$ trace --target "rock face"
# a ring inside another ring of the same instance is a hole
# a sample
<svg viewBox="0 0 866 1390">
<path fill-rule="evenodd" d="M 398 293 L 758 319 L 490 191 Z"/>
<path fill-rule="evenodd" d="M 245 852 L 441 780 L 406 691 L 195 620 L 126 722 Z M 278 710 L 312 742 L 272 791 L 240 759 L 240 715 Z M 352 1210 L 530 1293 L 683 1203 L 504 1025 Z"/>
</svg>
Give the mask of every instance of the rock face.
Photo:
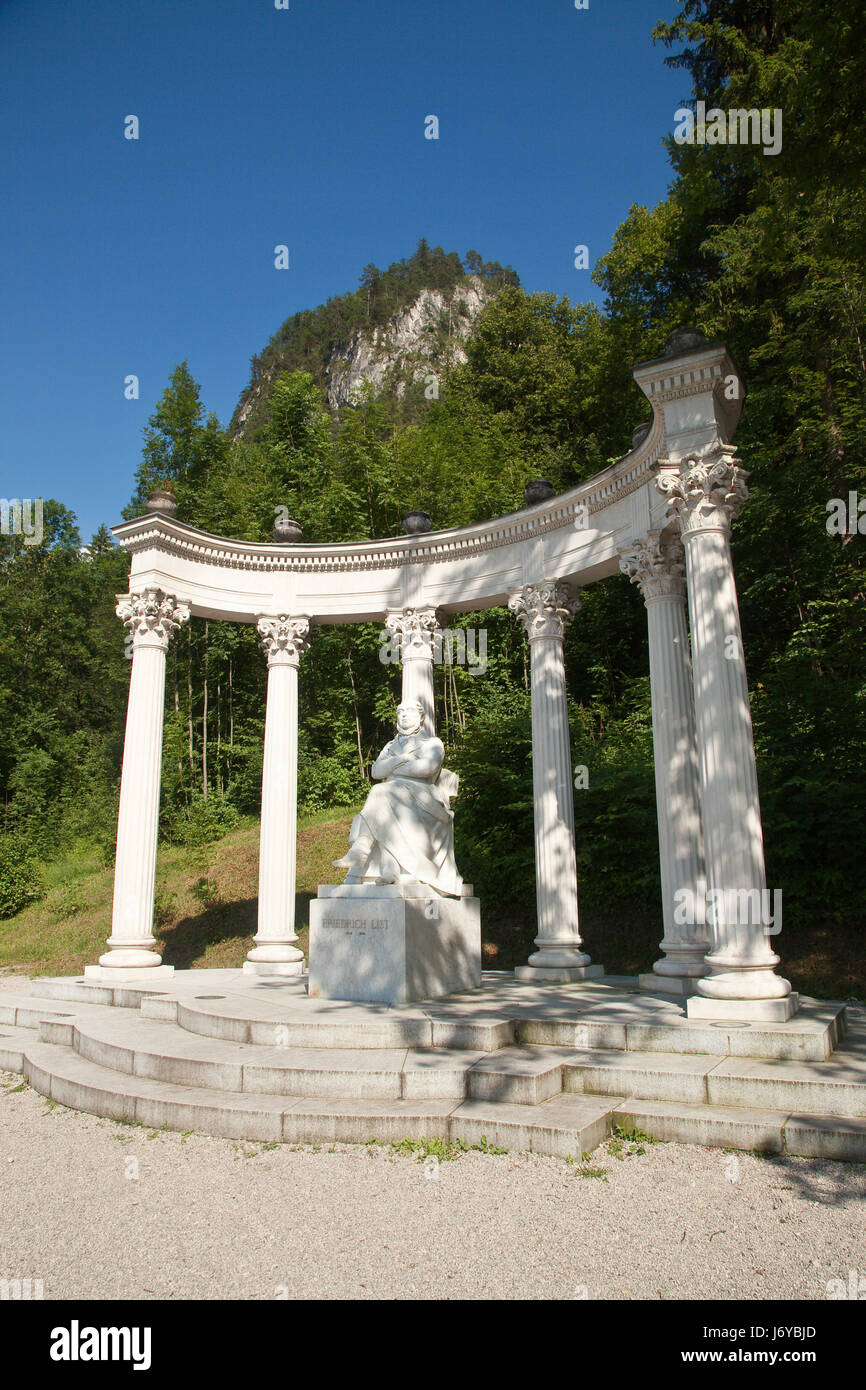
<svg viewBox="0 0 866 1390">
<path fill-rule="evenodd" d="M 423 290 L 415 301 L 383 327 L 356 334 L 349 343 L 334 349 L 328 367 L 328 403 L 334 410 L 352 402 L 365 384 L 371 383 L 379 390 L 388 388 L 401 398 L 409 381 L 426 383 L 448 364 L 455 365 L 466 361 L 466 354 L 462 346 L 479 314 L 493 294 L 479 276 L 473 278 L 450 293 L 439 290 Z"/>
<path fill-rule="evenodd" d="M 409 382 L 430 386 L 446 368 L 466 362 L 464 344 L 478 316 L 496 292 L 481 276 L 470 276 L 452 291 L 423 289 L 409 305 L 394 315 L 386 325 L 356 332 L 350 340 L 334 347 L 325 370 L 328 405 L 335 411 L 353 402 L 367 383 L 402 398 Z M 242 436 L 247 422 L 270 391 L 272 377 L 263 375 L 246 394 L 233 423 L 233 434 Z"/>
</svg>

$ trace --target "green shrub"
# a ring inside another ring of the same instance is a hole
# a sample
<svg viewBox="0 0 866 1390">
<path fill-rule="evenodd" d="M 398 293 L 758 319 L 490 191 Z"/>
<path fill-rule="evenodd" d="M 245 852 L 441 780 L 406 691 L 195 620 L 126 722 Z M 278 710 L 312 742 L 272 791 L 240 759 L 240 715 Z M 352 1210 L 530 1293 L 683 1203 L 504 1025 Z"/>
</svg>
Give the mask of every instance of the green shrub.
<svg viewBox="0 0 866 1390">
<path fill-rule="evenodd" d="M 0 838 L 0 919 L 5 919 L 13 916 L 43 896 L 45 887 L 38 865 L 26 843 L 18 837 L 4 836 Z"/>
<path fill-rule="evenodd" d="M 355 805 L 362 793 L 357 768 L 351 761 L 351 749 L 342 756 L 321 755 L 313 753 L 301 758 L 298 775 L 298 803 L 304 810 L 313 811 L 336 807 Z"/>
<path fill-rule="evenodd" d="M 238 825 L 240 817 L 236 807 L 216 792 L 211 792 L 206 800 L 200 796 L 196 797 L 188 811 L 177 819 L 173 838 L 178 839 L 188 847 L 193 848 L 218 840 Z"/>
</svg>

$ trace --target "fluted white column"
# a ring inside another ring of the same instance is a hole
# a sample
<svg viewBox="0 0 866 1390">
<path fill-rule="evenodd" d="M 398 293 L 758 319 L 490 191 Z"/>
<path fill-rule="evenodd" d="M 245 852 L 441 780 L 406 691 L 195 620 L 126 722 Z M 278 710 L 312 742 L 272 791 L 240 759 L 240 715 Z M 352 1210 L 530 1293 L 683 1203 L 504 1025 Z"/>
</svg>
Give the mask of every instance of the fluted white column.
<svg viewBox="0 0 866 1390">
<path fill-rule="evenodd" d="M 433 607 L 420 608 L 408 608 L 391 612 L 386 616 L 386 625 L 400 651 L 402 666 L 402 702 L 418 701 L 423 712 L 423 729 L 428 734 L 435 735 L 434 680 L 434 658 L 436 637 L 445 625 L 444 617 Z"/>
<path fill-rule="evenodd" d="M 583 950 L 579 933 L 572 772 L 563 650 L 564 625 L 578 608 L 578 601 L 565 584 L 554 580 L 526 586 L 509 599 L 509 607 L 522 623 L 530 642 L 534 809 L 538 933 L 534 942 L 539 949 L 530 956 L 528 966 L 516 968 L 515 977 L 528 981 L 569 981 L 603 975 L 603 967 L 591 964 L 590 958 Z"/>
<path fill-rule="evenodd" d="M 160 794 L 166 655 L 171 636 L 190 615 L 189 607 L 153 585 L 143 590 L 118 597 L 116 613 L 132 633 L 133 647 L 119 804 L 112 924 L 107 953 L 100 957 L 98 966 L 86 966 L 85 977 L 121 980 L 144 979 L 173 974 L 173 967 L 162 965 L 153 934 L 153 916 Z"/>
<path fill-rule="evenodd" d="M 689 921 L 681 906 L 706 901 L 706 876 L 700 809 L 700 786 L 686 608 L 686 586 L 683 548 L 677 536 L 662 541 L 660 533 L 653 532 L 621 554 L 620 568 L 641 590 L 647 610 L 655 779 L 664 934 L 660 945 L 664 956 L 653 964 L 653 974 L 639 977 L 642 987 L 680 994 L 693 993 L 696 979 L 708 973 L 704 957 L 709 949 L 709 932 L 702 912 Z"/>
<path fill-rule="evenodd" d="M 296 945 L 295 916 L 296 867 L 298 730 L 298 671 L 301 655 L 308 645 L 309 623 L 307 616 L 260 617 L 258 628 L 268 660 L 268 679 L 263 768 L 258 897 L 258 930 L 243 971 L 260 975 L 298 976 L 304 973 L 304 957 Z"/>
<path fill-rule="evenodd" d="M 746 476 L 729 445 L 719 445 L 704 458 L 660 463 L 658 487 L 670 500 L 669 516 L 679 519 L 686 559 L 703 824 L 710 905 L 711 950 L 705 959 L 710 973 L 700 980 L 687 1006 L 689 1017 L 776 1020 L 789 1018 L 799 1003 L 788 982 L 774 972 L 780 960 L 771 947 L 765 921 L 767 900 L 763 841 L 748 690 L 730 543 L 730 523 L 747 495 Z"/>
</svg>

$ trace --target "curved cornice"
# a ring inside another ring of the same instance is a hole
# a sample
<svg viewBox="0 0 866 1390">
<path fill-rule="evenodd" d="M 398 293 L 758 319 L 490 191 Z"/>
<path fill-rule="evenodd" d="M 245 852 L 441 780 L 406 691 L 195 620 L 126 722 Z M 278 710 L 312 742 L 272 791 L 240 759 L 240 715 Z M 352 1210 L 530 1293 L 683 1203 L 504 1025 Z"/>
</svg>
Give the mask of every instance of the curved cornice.
<svg viewBox="0 0 866 1390">
<path fill-rule="evenodd" d="M 596 515 L 650 481 L 664 442 L 664 420 L 661 410 L 654 410 L 651 431 L 632 451 L 590 479 L 545 503 L 463 527 L 374 541 L 287 545 L 249 542 L 213 535 L 161 514 L 149 513 L 112 528 L 120 546 L 131 554 L 154 549 L 191 561 L 228 569 L 303 573 L 387 569 L 408 565 L 435 564 L 464 559 L 505 546 L 510 546 L 574 525 L 578 516 Z"/>
</svg>

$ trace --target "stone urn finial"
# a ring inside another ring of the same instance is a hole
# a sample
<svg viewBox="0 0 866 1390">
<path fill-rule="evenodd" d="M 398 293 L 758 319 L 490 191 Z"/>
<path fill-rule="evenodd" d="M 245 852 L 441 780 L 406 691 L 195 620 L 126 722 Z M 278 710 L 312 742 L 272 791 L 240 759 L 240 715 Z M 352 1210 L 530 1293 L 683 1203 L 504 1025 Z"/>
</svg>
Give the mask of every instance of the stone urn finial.
<svg viewBox="0 0 866 1390">
<path fill-rule="evenodd" d="M 698 328 L 691 325 L 683 325 L 674 330 L 668 337 L 665 344 L 664 357 L 675 357 L 706 345 L 707 341 L 705 334 Z"/>
<path fill-rule="evenodd" d="M 147 508 L 149 512 L 173 518 L 177 511 L 177 500 L 172 491 L 165 487 L 156 487 L 147 500 Z"/>
<path fill-rule="evenodd" d="M 404 516 L 402 524 L 404 532 L 408 535 L 424 534 L 432 529 L 432 519 L 426 512 L 418 510 L 412 510 Z"/>
<path fill-rule="evenodd" d="M 276 521 L 273 528 L 274 542 L 280 544 L 291 544 L 301 542 L 303 538 L 303 532 L 300 523 L 293 519 L 285 518 Z"/>
<path fill-rule="evenodd" d="M 545 479 L 535 479 L 527 483 L 524 489 L 524 506 L 530 507 L 549 500 L 556 495 L 555 489 L 550 481 Z"/>
</svg>

